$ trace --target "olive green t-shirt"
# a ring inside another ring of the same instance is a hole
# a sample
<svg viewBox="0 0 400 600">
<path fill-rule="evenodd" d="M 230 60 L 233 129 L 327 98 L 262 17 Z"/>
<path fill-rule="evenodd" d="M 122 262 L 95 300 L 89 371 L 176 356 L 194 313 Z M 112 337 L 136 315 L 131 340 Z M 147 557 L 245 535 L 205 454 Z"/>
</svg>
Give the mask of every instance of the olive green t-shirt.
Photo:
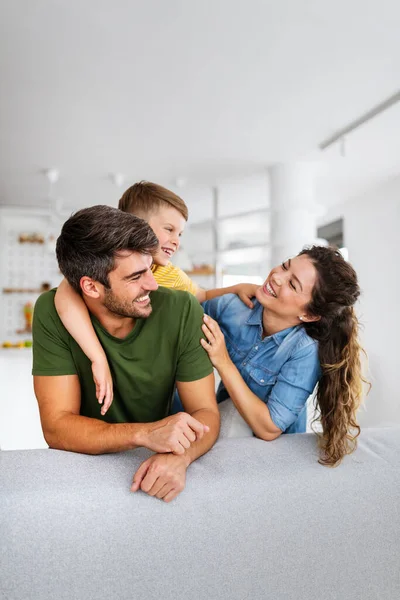
<svg viewBox="0 0 400 600">
<path fill-rule="evenodd" d="M 95 317 L 91 316 L 93 326 L 107 356 L 113 379 L 114 397 L 110 408 L 104 417 L 100 413 L 100 406 L 96 398 L 91 363 L 61 322 L 54 305 L 55 289 L 42 294 L 36 302 L 33 321 L 33 375 L 56 376 L 78 374 L 81 388 L 81 403 L 80 414 L 113 423 L 130 422 L 150 422 L 162 419 L 168 414 L 176 381 L 186 382 L 202 379 L 214 371 L 207 354 L 200 344 L 203 310 L 197 300 L 187 292 L 171 290 L 161 287 L 151 293 L 152 313 L 148 318 L 136 320 L 133 330 L 123 339 L 115 338 L 105 330 Z"/>
</svg>

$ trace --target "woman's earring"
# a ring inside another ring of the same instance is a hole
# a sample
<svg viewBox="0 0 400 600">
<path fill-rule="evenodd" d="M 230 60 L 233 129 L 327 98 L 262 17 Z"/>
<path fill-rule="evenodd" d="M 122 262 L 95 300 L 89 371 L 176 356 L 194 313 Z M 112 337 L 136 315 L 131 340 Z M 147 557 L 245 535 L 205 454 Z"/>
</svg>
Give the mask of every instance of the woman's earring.
<svg viewBox="0 0 400 600">
<path fill-rule="evenodd" d="M 302 321 L 303 321 L 303 317 L 301 316 L 299 316 L 299 320 Z"/>
</svg>

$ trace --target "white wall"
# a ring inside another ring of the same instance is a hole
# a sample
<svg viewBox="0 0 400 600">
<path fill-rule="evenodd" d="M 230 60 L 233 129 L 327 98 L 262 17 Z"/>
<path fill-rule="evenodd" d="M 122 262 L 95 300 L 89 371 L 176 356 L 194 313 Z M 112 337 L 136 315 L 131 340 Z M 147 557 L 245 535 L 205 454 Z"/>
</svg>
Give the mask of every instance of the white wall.
<svg viewBox="0 0 400 600">
<path fill-rule="evenodd" d="M 382 426 L 400 423 L 400 353 L 399 349 L 400 329 L 399 311 L 400 307 L 400 279 L 399 254 L 400 224 L 400 177 L 363 196 L 330 209 L 323 219 L 324 224 L 341 216 L 344 220 L 345 245 L 349 248 L 349 259 L 358 273 L 362 293 L 358 313 L 364 328 L 362 338 L 369 357 L 369 376 L 373 386 L 365 401 L 365 407 L 360 414 L 360 422 L 362 426 Z"/>
</svg>

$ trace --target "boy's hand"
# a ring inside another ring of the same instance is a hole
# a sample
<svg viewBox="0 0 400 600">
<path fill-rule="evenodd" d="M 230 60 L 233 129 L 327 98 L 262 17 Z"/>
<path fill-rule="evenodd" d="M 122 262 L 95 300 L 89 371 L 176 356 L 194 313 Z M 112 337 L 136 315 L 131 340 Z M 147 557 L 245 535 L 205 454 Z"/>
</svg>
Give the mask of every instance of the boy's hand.
<svg viewBox="0 0 400 600">
<path fill-rule="evenodd" d="M 92 362 L 92 371 L 94 380 L 96 387 L 96 397 L 99 403 L 103 405 L 101 409 L 101 414 L 105 415 L 111 404 L 113 399 L 113 383 L 108 363 L 105 357 L 104 359 L 98 360 Z"/>
<path fill-rule="evenodd" d="M 254 304 L 250 301 L 255 295 L 256 290 L 261 286 L 254 284 L 246 283 L 242 283 L 235 286 L 236 291 L 234 292 L 238 295 L 242 302 L 250 308 L 254 308 Z"/>
</svg>

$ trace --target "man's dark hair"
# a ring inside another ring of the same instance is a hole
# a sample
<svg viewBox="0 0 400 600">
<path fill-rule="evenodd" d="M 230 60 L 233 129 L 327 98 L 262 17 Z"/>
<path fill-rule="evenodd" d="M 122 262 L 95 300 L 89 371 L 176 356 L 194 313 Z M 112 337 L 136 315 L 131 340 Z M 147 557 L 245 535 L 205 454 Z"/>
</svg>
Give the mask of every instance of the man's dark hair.
<svg viewBox="0 0 400 600">
<path fill-rule="evenodd" d="M 146 221 L 131 214 L 125 213 L 118 209 L 103 205 L 99 205 L 80 210 L 70 217 L 64 224 L 56 245 L 56 254 L 60 270 L 69 283 L 77 292 L 81 294 L 80 281 L 84 275 L 110 288 L 108 275 L 115 267 L 115 258 L 123 251 L 129 251 L 153 255 L 158 247 L 158 240 L 154 232 Z"/>
</svg>

